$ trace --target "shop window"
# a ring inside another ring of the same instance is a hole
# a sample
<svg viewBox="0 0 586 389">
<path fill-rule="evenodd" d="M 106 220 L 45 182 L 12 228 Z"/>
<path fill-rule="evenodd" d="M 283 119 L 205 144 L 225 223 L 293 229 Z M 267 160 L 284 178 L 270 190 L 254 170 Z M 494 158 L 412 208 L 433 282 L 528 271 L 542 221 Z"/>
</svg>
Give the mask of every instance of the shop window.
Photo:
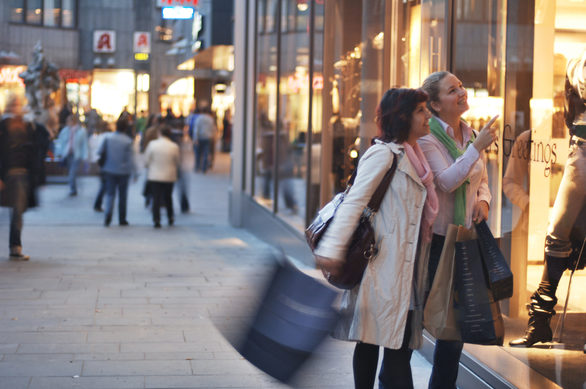
<svg viewBox="0 0 586 389">
<path fill-rule="evenodd" d="M 72 28 L 76 26 L 77 0 L 11 0 L 11 14 L 10 21 L 12 22 L 29 24 L 34 25 L 41 25 L 47 27 L 53 27 Z"/>
<path fill-rule="evenodd" d="M 77 4 L 77 0 L 62 0 L 62 13 L 61 26 L 64 27 L 72 28 L 76 26 Z"/>
<path fill-rule="evenodd" d="M 43 25 L 48 26 L 58 26 L 60 21 L 61 13 L 61 0 L 44 0 Z"/>
<path fill-rule="evenodd" d="M 42 0 L 26 0 L 26 24 L 35 24 L 40 25 L 42 20 L 41 15 L 42 17 Z"/>
<path fill-rule="evenodd" d="M 10 20 L 11 22 L 22 23 L 24 20 L 24 0 L 11 0 L 11 15 Z"/>
<path fill-rule="evenodd" d="M 322 201 L 345 189 L 348 178 L 357 165 L 359 156 L 370 146 L 371 139 L 376 135 L 375 112 L 383 90 L 383 47 L 380 43 L 380 38 L 384 33 L 385 0 L 343 0 L 325 3 L 328 20 L 324 34 L 333 37 L 325 42 L 324 57 L 331 58 L 331 62 L 324 63 L 324 89 L 322 145 Z"/>
<path fill-rule="evenodd" d="M 275 0 L 265 0 L 257 8 L 258 32 L 256 43 L 256 71 L 255 90 L 256 96 L 255 119 L 255 171 L 253 191 L 253 195 L 258 203 L 272 210 L 274 197 L 276 178 L 275 151 L 275 137 L 277 126 L 277 43 L 278 37 L 275 31 L 275 13 L 279 8 L 279 2 Z"/>
<path fill-rule="evenodd" d="M 322 148 L 321 144 L 323 129 L 323 101 L 324 79 L 323 56 L 324 40 L 323 28 L 324 10 L 324 2 L 319 0 L 314 2 L 315 6 L 314 14 L 315 18 L 314 25 L 313 48 L 314 46 L 313 58 L 309 59 L 313 62 L 313 78 L 311 84 L 311 90 L 312 96 L 310 120 L 311 122 L 311 142 L 307 150 L 310 154 L 309 165 L 309 179 L 308 183 L 309 187 L 307 202 L 307 217 L 306 224 L 310 224 L 320 207 L 320 188 Z"/>
<path fill-rule="evenodd" d="M 287 33 L 282 35 L 280 53 L 279 105 L 278 114 L 278 141 L 276 145 L 278 158 L 274 161 L 278 164 L 278 193 L 274 194 L 277 204 L 277 212 L 291 224 L 302 230 L 305 226 L 305 207 L 307 164 L 307 134 L 309 114 L 310 89 L 309 76 L 309 31 L 308 26 L 296 32 L 296 20 L 299 10 L 298 5 L 303 5 L 302 10 L 308 16 L 310 12 L 310 3 L 302 3 L 297 0 L 281 0 L 282 23 L 287 23 L 286 29 Z"/>
</svg>

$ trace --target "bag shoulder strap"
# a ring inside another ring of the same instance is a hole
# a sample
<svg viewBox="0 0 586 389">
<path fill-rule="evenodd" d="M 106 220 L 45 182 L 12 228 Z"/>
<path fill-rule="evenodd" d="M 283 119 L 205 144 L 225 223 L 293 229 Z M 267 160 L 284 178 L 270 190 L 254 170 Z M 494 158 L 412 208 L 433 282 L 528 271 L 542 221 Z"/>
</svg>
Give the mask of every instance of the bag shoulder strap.
<svg viewBox="0 0 586 389">
<path fill-rule="evenodd" d="M 377 188 L 368 204 L 368 208 L 373 212 L 377 212 L 384 197 L 396 170 L 397 166 L 397 161 L 398 157 L 393 152 L 389 150 L 393 156 L 393 161 L 391 166 L 383 178 L 381 182 Z M 352 174 L 348 182 L 346 192 L 353 185 L 358 169 L 355 169 Z"/>
<path fill-rule="evenodd" d="M 381 182 L 377 188 L 368 204 L 368 208 L 373 212 L 377 212 L 389 186 L 396 170 L 398 157 L 395 155 L 393 155 L 393 160 L 391 168 L 387 172 L 383 178 Z"/>
</svg>

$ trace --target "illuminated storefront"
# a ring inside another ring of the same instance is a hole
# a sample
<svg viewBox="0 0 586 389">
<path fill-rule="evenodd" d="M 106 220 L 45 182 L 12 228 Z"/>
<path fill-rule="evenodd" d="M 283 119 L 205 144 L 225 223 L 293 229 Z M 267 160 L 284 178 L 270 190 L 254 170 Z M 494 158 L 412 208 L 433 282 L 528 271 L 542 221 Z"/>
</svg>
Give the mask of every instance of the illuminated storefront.
<svg viewBox="0 0 586 389">
<path fill-rule="evenodd" d="M 73 69 L 59 69 L 59 75 L 62 81 L 65 85 L 66 95 L 66 99 L 77 111 L 82 112 L 89 111 L 90 103 L 90 95 L 91 73 L 88 71 Z"/>
<path fill-rule="evenodd" d="M 117 69 L 113 70 L 98 69 L 93 70 L 93 79 L 91 87 L 91 107 L 96 109 L 103 117 L 106 121 L 115 121 L 125 107 L 129 112 L 134 113 L 135 103 L 135 74 L 134 70 Z"/>
<path fill-rule="evenodd" d="M 13 93 L 24 96 L 25 90 L 25 86 L 23 80 L 18 75 L 26 70 L 26 66 L 22 65 L 0 65 L 0 113 L 4 111 L 8 97 Z"/>
<path fill-rule="evenodd" d="M 178 116 L 182 115 L 186 117 L 190 112 L 194 99 L 194 77 L 183 77 L 172 82 L 167 88 L 164 94 L 160 95 L 160 100 L 161 112 L 164 114 L 170 107 L 174 115 Z"/>
<path fill-rule="evenodd" d="M 498 113 L 499 139 L 486 153 L 492 200 L 489 223 L 515 275 L 515 295 L 501 306 L 508 317 L 526 324 L 525 304 L 540 280 L 547 223 L 568 155 L 569 134 L 563 120 L 565 67 L 569 59 L 579 57 L 586 48 L 586 2 L 569 0 L 516 2 L 503 0 L 474 1 L 467 0 L 251 0 L 237 5 L 236 48 L 236 106 L 230 218 L 234 225 L 243 226 L 285 249 L 288 253 L 310 263 L 311 258 L 303 238 L 303 231 L 320 207 L 345 186 L 345 181 L 377 131 L 374 121 L 375 108 L 385 90 L 392 86 L 418 87 L 426 76 L 437 70 L 449 70 L 459 77 L 468 91 L 470 109 L 464 117 L 477 130 L 491 117 Z M 577 313 L 586 311 L 584 275 L 578 272 L 568 307 Z M 559 298 L 563 302 L 568 284 L 566 276 L 560 285 Z M 561 372 L 558 383 L 572 385 Z"/>
</svg>

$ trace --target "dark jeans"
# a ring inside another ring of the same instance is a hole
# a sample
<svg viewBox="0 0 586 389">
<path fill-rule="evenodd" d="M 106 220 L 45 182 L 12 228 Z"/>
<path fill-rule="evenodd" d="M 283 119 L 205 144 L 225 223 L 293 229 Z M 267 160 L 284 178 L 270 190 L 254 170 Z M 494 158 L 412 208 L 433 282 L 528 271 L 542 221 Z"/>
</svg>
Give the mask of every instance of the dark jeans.
<svg viewBox="0 0 586 389">
<path fill-rule="evenodd" d="M 127 222 L 127 198 L 129 181 L 130 175 L 122 175 L 105 173 L 106 179 L 106 200 L 105 219 L 108 224 L 111 221 L 113 212 L 114 200 L 117 190 L 119 195 L 118 211 L 119 223 Z"/>
<path fill-rule="evenodd" d="M 459 362 L 463 346 L 462 341 L 454 341 L 436 340 L 436 344 L 434 352 L 434 359 L 432 371 L 429 384 L 429 389 L 455 389 L 458 374 Z M 428 272 L 429 270 L 429 286 L 432 284 L 439 262 L 445 239 L 444 236 L 433 234 L 431 245 Z"/>
<path fill-rule="evenodd" d="M 11 251 L 18 250 L 22 247 L 21 236 L 23 225 L 23 213 L 26 211 L 28 203 L 29 184 L 29 177 L 28 172 L 22 172 L 24 173 L 9 174 L 6 179 L 6 187 L 4 195 L 6 195 L 11 208 L 10 210 L 11 218 L 10 222 L 9 243 Z"/>
<path fill-rule="evenodd" d="M 209 165 L 209 157 L 211 146 L 211 139 L 199 139 L 197 145 L 194 146 L 195 156 L 195 170 L 198 171 L 201 169 L 204 174 L 207 170 Z"/>
<path fill-rule="evenodd" d="M 94 209 L 98 209 L 102 208 L 103 197 L 105 193 L 106 187 L 106 182 L 105 173 L 101 172 L 100 173 L 100 185 L 94 204 Z"/>
<path fill-rule="evenodd" d="M 160 211 L 161 205 L 165 206 L 167 210 L 167 214 L 168 220 L 171 224 L 174 219 L 173 201 L 172 199 L 173 183 L 164 182 L 150 181 L 153 199 L 152 210 L 154 223 L 160 223 Z"/>
<path fill-rule="evenodd" d="M 77 174 L 80 162 L 79 159 L 74 158 L 73 153 L 67 157 L 68 173 L 68 182 L 70 189 L 70 194 L 77 194 Z"/>
<path fill-rule="evenodd" d="M 404 338 L 400 349 L 395 350 L 393 349 L 384 348 L 383 359 L 379 376 L 379 389 L 388 389 L 392 388 L 403 389 L 413 389 L 413 383 L 410 362 L 412 351 L 408 346 L 411 335 L 411 312 L 409 312 L 405 330 Z M 379 353 L 379 346 L 365 343 L 356 343 L 353 359 L 354 380 L 356 389 L 372 389 L 374 385 Z"/>
</svg>

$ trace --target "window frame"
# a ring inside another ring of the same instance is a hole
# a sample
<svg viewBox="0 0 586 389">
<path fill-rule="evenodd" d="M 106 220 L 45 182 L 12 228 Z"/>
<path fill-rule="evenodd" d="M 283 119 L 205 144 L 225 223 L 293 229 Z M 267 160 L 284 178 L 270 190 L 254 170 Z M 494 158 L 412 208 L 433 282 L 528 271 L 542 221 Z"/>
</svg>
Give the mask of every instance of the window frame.
<svg viewBox="0 0 586 389">
<path fill-rule="evenodd" d="M 72 10 L 71 8 L 73 21 L 72 26 L 63 26 L 64 19 L 63 16 L 64 7 L 63 9 L 64 0 L 59 0 L 60 10 L 56 25 L 49 25 L 45 24 L 45 17 L 48 9 L 46 6 L 46 0 L 41 0 L 40 9 L 40 22 L 34 23 L 29 21 L 27 15 L 29 3 L 30 0 L 22 0 L 22 13 L 20 21 L 13 20 L 12 16 L 15 14 L 13 12 L 15 8 L 13 3 L 10 5 L 11 15 L 9 22 L 13 24 L 23 25 L 47 28 L 64 29 L 70 30 L 78 28 L 78 20 L 79 0 L 71 0 Z"/>
</svg>

